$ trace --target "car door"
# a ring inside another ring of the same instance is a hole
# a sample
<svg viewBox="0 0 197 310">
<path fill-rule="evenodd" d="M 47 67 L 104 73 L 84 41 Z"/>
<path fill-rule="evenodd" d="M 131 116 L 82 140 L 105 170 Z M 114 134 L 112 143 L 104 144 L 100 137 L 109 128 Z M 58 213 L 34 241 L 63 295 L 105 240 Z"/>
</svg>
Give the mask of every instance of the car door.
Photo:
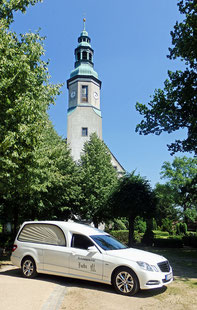
<svg viewBox="0 0 197 310">
<path fill-rule="evenodd" d="M 70 253 L 70 249 L 68 247 L 64 246 L 44 245 L 43 249 L 44 265 L 44 271 L 47 272 L 57 274 L 68 274 L 69 264 Z"/>
<path fill-rule="evenodd" d="M 99 252 L 99 250 L 95 247 L 93 242 L 87 236 L 79 234 L 73 234 L 72 237 L 71 245 L 71 249 L 70 264 L 69 271 L 72 276 L 75 276 L 80 278 L 93 279 L 102 279 L 103 275 L 103 254 Z M 92 249 L 87 250 L 89 249 L 87 248 L 92 247 Z"/>
</svg>

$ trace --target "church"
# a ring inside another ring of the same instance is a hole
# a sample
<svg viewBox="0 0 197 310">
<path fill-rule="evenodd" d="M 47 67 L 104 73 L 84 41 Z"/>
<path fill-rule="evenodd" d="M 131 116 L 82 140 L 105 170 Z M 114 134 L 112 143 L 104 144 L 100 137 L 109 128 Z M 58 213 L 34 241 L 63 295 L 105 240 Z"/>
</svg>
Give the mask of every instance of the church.
<svg viewBox="0 0 197 310">
<path fill-rule="evenodd" d="M 85 28 L 85 18 L 84 21 L 84 28 L 78 39 L 78 45 L 74 52 L 75 58 L 74 70 L 71 70 L 70 77 L 67 81 L 68 94 L 67 127 L 67 143 L 71 151 L 71 155 L 75 161 L 79 160 L 82 152 L 84 143 L 89 140 L 91 134 L 95 132 L 102 141 L 102 120 L 100 102 L 101 81 L 99 80 L 97 72 L 94 69 L 94 51 L 91 46 L 91 40 Z M 112 164 L 118 173 L 124 173 L 124 169 L 109 149 Z"/>
</svg>

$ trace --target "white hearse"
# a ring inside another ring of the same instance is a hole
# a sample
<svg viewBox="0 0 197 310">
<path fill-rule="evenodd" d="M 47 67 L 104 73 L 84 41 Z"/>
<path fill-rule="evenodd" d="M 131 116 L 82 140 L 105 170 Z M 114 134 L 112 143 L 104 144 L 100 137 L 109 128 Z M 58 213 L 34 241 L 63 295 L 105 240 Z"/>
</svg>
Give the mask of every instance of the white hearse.
<svg viewBox="0 0 197 310">
<path fill-rule="evenodd" d="M 23 223 L 16 237 L 13 247 L 11 258 L 12 264 L 21 267 L 23 275 L 28 278 L 32 278 L 38 273 L 42 273 L 65 276 L 112 284 L 117 292 L 124 295 L 133 295 L 140 289 L 145 289 L 158 288 L 173 282 L 173 276 L 172 269 L 168 261 L 162 256 L 145 251 L 126 247 L 107 233 L 87 225 L 69 222 L 57 221 L 35 221 Z"/>
</svg>

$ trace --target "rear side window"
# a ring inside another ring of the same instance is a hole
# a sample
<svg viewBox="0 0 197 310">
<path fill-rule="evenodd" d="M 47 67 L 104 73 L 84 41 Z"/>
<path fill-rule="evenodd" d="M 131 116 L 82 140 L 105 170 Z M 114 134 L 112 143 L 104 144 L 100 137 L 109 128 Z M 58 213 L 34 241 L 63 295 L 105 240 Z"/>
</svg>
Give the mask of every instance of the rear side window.
<svg viewBox="0 0 197 310">
<path fill-rule="evenodd" d="M 26 224 L 23 228 L 19 235 L 18 239 L 19 241 L 46 244 L 64 246 L 66 246 L 66 242 L 65 237 L 63 232 L 58 226 L 50 224 Z"/>
</svg>

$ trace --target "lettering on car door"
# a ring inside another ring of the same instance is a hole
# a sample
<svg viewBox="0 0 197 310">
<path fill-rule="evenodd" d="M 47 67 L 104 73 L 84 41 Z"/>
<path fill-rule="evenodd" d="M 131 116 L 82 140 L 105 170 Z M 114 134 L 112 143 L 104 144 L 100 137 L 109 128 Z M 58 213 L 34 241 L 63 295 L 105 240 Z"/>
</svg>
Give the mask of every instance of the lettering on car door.
<svg viewBox="0 0 197 310">
<path fill-rule="evenodd" d="M 102 279 L 103 271 L 103 255 L 99 251 L 95 251 L 94 253 L 88 250 L 88 248 L 94 246 L 94 243 L 86 236 L 79 234 L 73 234 L 72 236 L 71 247 L 71 254 L 72 252 L 70 259 L 70 273 L 72 274 L 83 278 Z"/>
</svg>

